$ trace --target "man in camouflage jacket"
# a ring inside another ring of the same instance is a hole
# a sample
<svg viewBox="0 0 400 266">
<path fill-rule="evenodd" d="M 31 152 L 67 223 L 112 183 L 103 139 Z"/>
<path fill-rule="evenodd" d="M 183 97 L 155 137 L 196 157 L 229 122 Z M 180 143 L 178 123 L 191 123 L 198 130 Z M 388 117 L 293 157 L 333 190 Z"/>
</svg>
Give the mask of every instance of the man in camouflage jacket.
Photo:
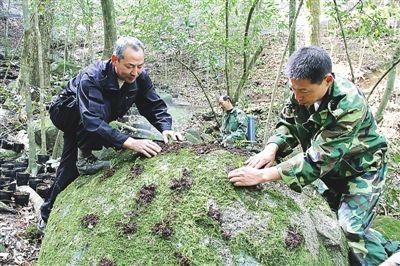
<svg viewBox="0 0 400 266">
<path fill-rule="evenodd" d="M 374 211 L 383 188 L 387 169 L 385 156 L 387 145 L 385 138 L 377 132 L 377 126 L 363 93 L 353 84 L 345 79 L 333 77 L 331 60 L 325 50 L 313 46 L 302 48 L 291 56 L 287 66 L 286 73 L 290 81 L 292 94 L 282 112 L 274 134 L 270 138 L 264 150 L 247 161 L 247 166 L 231 171 L 228 176 L 235 186 L 249 186 L 281 179 L 294 190 L 300 192 L 302 187 L 318 179 L 322 180 L 328 188 L 324 195 L 332 209 L 336 211 L 339 222 L 348 240 L 351 264 L 358 265 L 378 265 L 399 248 L 399 243 L 385 240 L 380 233 L 370 228 L 375 213 Z M 290 154 L 293 148 L 301 145 L 302 152 L 274 166 L 275 159 Z"/>
<path fill-rule="evenodd" d="M 240 108 L 234 107 L 229 96 L 225 95 L 219 98 L 219 104 L 223 110 L 224 114 L 222 120 L 222 124 L 220 130 L 220 134 L 221 132 L 220 138 L 222 145 L 227 146 L 234 146 L 239 144 L 246 139 L 247 123 L 247 115 Z"/>
</svg>

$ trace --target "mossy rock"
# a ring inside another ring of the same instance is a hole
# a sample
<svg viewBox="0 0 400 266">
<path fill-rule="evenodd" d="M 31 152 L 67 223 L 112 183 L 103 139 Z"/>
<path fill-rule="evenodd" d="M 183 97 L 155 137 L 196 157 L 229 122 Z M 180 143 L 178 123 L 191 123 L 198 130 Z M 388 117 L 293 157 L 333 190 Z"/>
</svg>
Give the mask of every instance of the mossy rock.
<svg viewBox="0 0 400 266">
<path fill-rule="evenodd" d="M 237 265 L 347 265 L 347 247 L 345 238 L 333 214 L 323 199 L 310 189 L 301 194 L 295 193 L 279 182 L 250 188 L 238 188 L 229 183 L 227 177 L 228 171 L 242 165 L 247 156 L 237 150 L 224 150 L 214 145 L 172 146 L 166 151 L 151 159 L 140 158 L 129 152 L 120 152 L 114 161 L 114 170 L 92 176 L 81 176 L 58 196 L 48 223 L 39 256 L 38 265 L 97 265 L 101 262 L 112 262 L 116 265 L 189 265 Z"/>
</svg>

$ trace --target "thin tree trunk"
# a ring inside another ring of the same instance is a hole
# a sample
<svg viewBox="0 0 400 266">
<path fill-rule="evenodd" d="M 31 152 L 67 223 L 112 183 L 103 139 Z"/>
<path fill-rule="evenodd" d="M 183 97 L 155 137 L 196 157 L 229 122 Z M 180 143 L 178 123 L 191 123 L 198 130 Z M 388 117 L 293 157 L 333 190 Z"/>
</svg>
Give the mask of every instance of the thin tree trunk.
<svg viewBox="0 0 400 266">
<path fill-rule="evenodd" d="M 351 77 L 351 79 L 354 84 L 355 81 L 354 71 L 353 69 L 350 56 L 348 51 L 348 47 L 345 34 L 344 32 L 344 28 L 342 23 L 340 13 L 336 0 L 333 0 L 334 2 L 336 12 L 338 21 L 340 27 L 343 40 L 347 57 L 348 62 L 350 69 L 352 79 Z"/>
<path fill-rule="evenodd" d="M 396 76 L 396 67 L 395 67 L 389 72 L 388 76 L 387 85 L 383 96 L 377 111 L 376 115 L 375 115 L 377 122 L 379 122 L 383 119 L 383 115 L 394 89 L 394 87 Z M 400 47 L 398 47 L 395 52 L 394 58 L 393 60 L 394 62 L 400 58 Z"/>
<path fill-rule="evenodd" d="M 43 49 L 40 29 L 39 28 L 39 16 L 38 11 L 39 13 L 38 3 L 34 3 L 34 27 L 36 34 L 37 46 L 37 50 L 39 77 L 39 99 L 40 121 L 41 143 L 41 147 L 40 154 L 47 154 L 46 134 L 45 121 L 45 117 L 46 115 L 44 103 L 45 93 L 44 72 L 43 53 Z"/>
<path fill-rule="evenodd" d="M 31 25 L 31 21 L 29 9 L 30 0 L 26 1 L 22 1 L 23 16 L 24 26 L 24 43 L 23 50 L 21 58 L 21 68 L 18 79 L 18 84 L 21 92 L 25 97 L 26 102 L 27 128 L 29 145 L 28 158 L 29 163 L 27 171 L 35 175 L 37 171 L 36 158 L 36 147 L 33 124 L 33 109 L 31 97 L 30 87 L 29 83 L 31 79 L 30 75 L 30 71 L 32 68 L 32 57 L 33 59 L 31 38 L 33 31 Z"/>
<path fill-rule="evenodd" d="M 9 24 L 8 21 L 8 17 L 10 13 L 10 0 L 8 0 L 7 13 L 5 16 L 5 29 L 4 46 L 4 52 L 5 58 L 8 58 L 9 54 L 9 50 L 10 48 L 8 38 L 8 28 Z"/>
<path fill-rule="evenodd" d="M 375 84 L 371 90 L 370 91 L 367 97 L 367 101 L 368 101 L 370 97 L 376 88 L 389 72 L 394 68 L 400 63 L 400 59 L 399 59 L 393 63 L 391 67 L 387 70 Z"/>
<path fill-rule="evenodd" d="M 268 113 L 266 121 L 265 128 L 266 129 L 269 127 L 269 123 L 272 112 L 273 106 L 273 102 L 274 104 L 279 79 L 282 69 L 283 65 L 290 41 L 290 37 L 292 33 L 295 29 L 296 21 L 300 11 L 303 4 L 303 0 L 300 0 L 300 2 L 293 21 L 293 27 L 290 28 L 287 43 L 281 58 L 280 64 L 278 68 L 274 85 L 274 87 Z M 265 145 L 268 139 L 268 131 L 269 130 L 265 130 L 264 139 L 264 145 Z"/>
<path fill-rule="evenodd" d="M 229 43 L 229 0 L 226 0 L 225 3 L 225 71 L 226 87 L 227 95 L 230 95 L 230 87 L 229 72 L 230 68 L 228 51 L 229 51 L 228 47 Z"/>
<path fill-rule="evenodd" d="M 289 28 L 296 27 L 295 23 L 294 25 L 293 23 L 296 12 L 296 0 L 290 0 L 289 9 Z M 293 31 L 290 37 L 289 50 L 289 57 L 296 49 L 296 31 Z"/>
<path fill-rule="evenodd" d="M 101 0 L 101 3 L 103 15 L 104 39 L 104 41 L 103 59 L 107 59 L 111 57 L 113 50 L 114 43 L 116 42 L 116 30 L 115 13 L 113 0 Z"/>
<path fill-rule="evenodd" d="M 307 0 L 306 4 L 308 8 L 310 13 L 309 22 L 311 27 L 310 42 L 313 45 L 319 46 L 321 45 L 320 36 L 320 0 Z"/>
<path fill-rule="evenodd" d="M 217 118 L 217 116 L 214 110 L 213 106 L 209 97 L 201 81 L 200 80 L 191 68 L 176 57 L 176 60 L 186 68 L 190 71 L 195 78 L 197 82 L 202 90 L 203 94 L 204 94 L 207 101 L 214 116 L 215 120 L 217 123 L 218 127 L 220 127 L 220 123 Z"/>
</svg>

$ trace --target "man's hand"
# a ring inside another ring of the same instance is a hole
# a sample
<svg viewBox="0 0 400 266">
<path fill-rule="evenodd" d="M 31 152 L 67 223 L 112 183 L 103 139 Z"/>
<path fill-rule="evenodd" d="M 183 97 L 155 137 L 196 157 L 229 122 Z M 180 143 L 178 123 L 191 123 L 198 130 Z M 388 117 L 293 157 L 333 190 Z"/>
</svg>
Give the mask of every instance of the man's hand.
<svg viewBox="0 0 400 266">
<path fill-rule="evenodd" d="M 249 158 L 245 163 L 248 167 L 259 169 L 263 167 L 267 167 L 266 168 L 270 167 L 274 164 L 277 151 L 278 151 L 278 145 L 274 143 L 271 143 L 267 145 L 263 151 Z"/>
<path fill-rule="evenodd" d="M 130 137 L 123 143 L 123 147 L 140 153 L 146 156 L 147 157 L 151 157 L 156 155 L 161 151 L 161 147 L 154 142 L 150 140 L 142 139 L 144 140 L 138 139 L 134 139 Z"/>
<path fill-rule="evenodd" d="M 281 177 L 276 167 L 261 169 L 257 169 L 250 167 L 241 167 L 243 168 L 236 169 L 228 173 L 228 177 L 232 183 L 236 186 L 253 186 L 262 183 L 269 182 L 281 179 Z"/>
<path fill-rule="evenodd" d="M 165 130 L 162 132 L 164 143 L 168 143 L 169 142 L 168 140 L 170 136 L 172 139 L 173 140 L 182 141 L 183 139 L 182 135 L 181 134 L 181 133 L 173 131 L 174 130 Z"/>
</svg>

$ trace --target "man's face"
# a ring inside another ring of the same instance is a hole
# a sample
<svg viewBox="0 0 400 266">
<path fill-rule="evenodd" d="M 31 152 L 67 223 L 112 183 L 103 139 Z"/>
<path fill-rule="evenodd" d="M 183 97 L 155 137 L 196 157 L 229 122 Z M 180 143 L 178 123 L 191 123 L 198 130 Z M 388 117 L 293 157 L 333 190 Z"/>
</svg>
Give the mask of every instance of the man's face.
<svg viewBox="0 0 400 266">
<path fill-rule="evenodd" d="M 223 109 L 221 110 L 227 111 L 232 109 L 232 103 L 228 100 L 224 101 L 221 97 L 219 100 L 219 106 Z"/>
<path fill-rule="evenodd" d="M 123 80 L 128 83 L 133 83 L 143 70 L 144 58 L 144 52 L 140 49 L 136 51 L 129 47 L 124 50 L 123 59 L 118 60 L 116 56 L 112 55 L 111 61 L 115 68 L 116 73 L 119 79 Z"/>
<path fill-rule="evenodd" d="M 321 84 L 313 84 L 307 79 L 290 79 L 291 86 L 291 90 L 293 91 L 296 101 L 301 105 L 309 106 L 322 99 L 326 93 L 333 81 L 333 77 L 329 75 L 324 78 Z"/>
</svg>

